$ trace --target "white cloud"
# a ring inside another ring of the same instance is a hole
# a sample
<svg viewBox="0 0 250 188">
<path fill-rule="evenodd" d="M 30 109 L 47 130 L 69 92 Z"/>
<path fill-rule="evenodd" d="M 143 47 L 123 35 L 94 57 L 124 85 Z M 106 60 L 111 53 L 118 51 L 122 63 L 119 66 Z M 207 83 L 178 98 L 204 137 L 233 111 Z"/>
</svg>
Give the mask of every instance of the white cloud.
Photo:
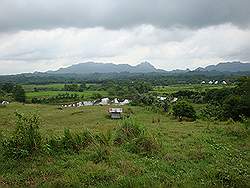
<svg viewBox="0 0 250 188">
<path fill-rule="evenodd" d="M 157 67 L 169 70 L 177 68 L 195 68 L 199 66 L 203 66 L 229 60 L 240 60 L 249 61 L 250 57 L 250 29 L 248 28 L 243 29 L 230 24 L 221 25 L 192 30 L 184 27 L 166 28 L 160 28 L 150 25 L 142 25 L 131 28 L 115 30 L 111 30 L 100 27 L 80 29 L 81 28 L 60 28 L 48 30 L 39 30 L 23 31 L 12 33 L 4 33 L 0 34 L 0 74 L 21 73 L 19 72 L 43 71 L 64 67 L 73 64 L 88 61 L 92 61 L 122 63 L 127 63 L 133 65 L 145 60 L 149 61 Z"/>
</svg>

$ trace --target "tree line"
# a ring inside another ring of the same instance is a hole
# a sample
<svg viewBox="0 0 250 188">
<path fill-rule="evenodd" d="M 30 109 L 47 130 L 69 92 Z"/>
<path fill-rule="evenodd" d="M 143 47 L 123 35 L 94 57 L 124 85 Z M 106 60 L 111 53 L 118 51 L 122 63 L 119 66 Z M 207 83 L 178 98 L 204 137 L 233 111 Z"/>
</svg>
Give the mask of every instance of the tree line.
<svg viewBox="0 0 250 188">
<path fill-rule="evenodd" d="M 5 101 L 3 100 L 12 101 L 23 102 L 23 104 L 26 100 L 26 97 L 25 92 L 21 85 L 16 85 L 12 83 L 3 83 L 5 84 L 0 84 L 0 102 Z"/>
</svg>

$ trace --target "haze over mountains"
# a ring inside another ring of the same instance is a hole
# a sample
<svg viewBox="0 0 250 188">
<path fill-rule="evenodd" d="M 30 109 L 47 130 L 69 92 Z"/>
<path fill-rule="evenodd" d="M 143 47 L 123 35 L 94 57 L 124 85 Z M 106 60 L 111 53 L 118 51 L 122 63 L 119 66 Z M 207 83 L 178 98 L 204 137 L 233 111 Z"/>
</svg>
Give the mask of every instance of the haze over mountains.
<svg viewBox="0 0 250 188">
<path fill-rule="evenodd" d="M 135 66 L 133 66 L 126 64 L 101 63 L 89 62 L 85 62 L 87 63 L 81 63 L 70 66 L 65 68 L 61 68 L 55 71 L 49 71 L 45 73 L 56 74 L 82 74 L 103 73 L 119 73 L 123 72 L 136 73 L 158 73 L 156 72 L 163 73 L 183 73 L 190 72 L 189 68 L 185 70 L 176 69 L 178 70 L 167 71 L 160 69 L 156 69 L 153 65 L 148 62 L 144 62 L 139 64 Z M 220 63 L 216 65 L 210 65 L 204 68 L 198 67 L 200 68 L 195 69 L 194 72 L 208 72 L 212 71 L 223 72 L 243 72 L 250 71 L 250 63 L 232 62 L 227 62 L 223 63 Z"/>
<path fill-rule="evenodd" d="M 220 63 L 216 65 L 210 65 L 204 68 L 199 67 L 194 71 L 210 71 L 227 72 L 237 72 L 250 71 L 250 63 L 242 63 L 238 61 L 236 63 L 236 61 L 234 62 L 230 62 Z"/>
<path fill-rule="evenodd" d="M 66 68 L 61 68 L 56 71 L 48 71 L 47 73 L 65 74 L 69 73 L 70 74 L 74 73 L 77 74 L 82 74 L 101 73 L 118 73 L 123 72 L 136 73 L 140 73 L 159 72 L 164 72 L 164 70 L 157 69 L 152 65 L 148 62 L 144 62 L 139 64 L 135 66 L 133 66 L 126 64 L 121 64 L 105 63 L 85 62 L 87 63 L 82 63 L 73 65 Z"/>
</svg>

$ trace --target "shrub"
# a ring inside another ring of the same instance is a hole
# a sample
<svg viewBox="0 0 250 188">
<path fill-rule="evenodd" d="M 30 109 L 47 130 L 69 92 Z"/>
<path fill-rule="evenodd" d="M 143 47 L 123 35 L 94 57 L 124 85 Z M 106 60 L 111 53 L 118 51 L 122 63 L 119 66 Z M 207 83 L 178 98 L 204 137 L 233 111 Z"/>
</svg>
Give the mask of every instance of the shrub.
<svg viewBox="0 0 250 188">
<path fill-rule="evenodd" d="M 234 120 L 241 120 L 241 116 L 245 114 L 246 111 L 245 106 L 242 102 L 240 96 L 230 96 L 224 100 L 223 107 L 223 117 L 224 115 L 225 119 L 232 118 Z"/>
<path fill-rule="evenodd" d="M 148 156 L 153 155 L 159 150 L 159 145 L 156 139 L 152 137 L 146 136 L 143 135 L 130 141 L 130 142 L 126 144 L 126 149 L 131 152 L 134 153 L 139 154 L 144 156 Z"/>
<path fill-rule="evenodd" d="M 158 151 L 159 147 L 159 145 L 155 138 L 148 136 L 146 136 L 146 133 L 144 127 L 135 122 L 133 119 L 125 119 L 122 123 L 122 124 L 115 132 L 114 143 L 119 145 L 123 145 L 127 151 L 128 150 L 130 152 L 142 155 L 151 155 Z"/>
<path fill-rule="evenodd" d="M 25 102 L 26 100 L 25 92 L 23 88 L 21 87 L 23 86 L 17 85 L 16 85 L 13 90 L 13 99 L 14 97 L 15 101 L 20 102 Z"/>
<path fill-rule="evenodd" d="M 71 152 L 77 153 L 82 149 L 83 149 L 92 144 L 94 144 L 97 142 L 94 134 L 87 130 L 80 134 L 72 134 L 69 129 L 65 129 L 64 131 L 64 135 L 61 137 L 55 138 L 55 137 L 48 140 L 46 145 L 45 148 L 48 153 L 51 154 L 63 152 L 68 153 L 73 153 Z"/>
<path fill-rule="evenodd" d="M 211 104 L 206 105 L 204 108 L 201 109 L 200 115 L 199 113 L 200 118 L 208 120 L 214 119 L 215 120 L 219 120 L 223 119 L 223 110 L 221 106 L 219 105 Z"/>
<path fill-rule="evenodd" d="M 180 101 L 176 103 L 173 107 L 173 115 L 179 119 L 181 122 L 183 119 L 183 117 L 190 118 L 191 120 L 195 120 L 196 118 L 196 113 L 194 109 L 190 104 L 185 101 Z"/>
<path fill-rule="evenodd" d="M 121 125 L 115 132 L 114 139 L 114 143 L 119 145 L 131 140 L 134 138 L 138 138 L 139 136 L 144 134 L 144 128 L 133 120 L 129 118 L 124 120 L 123 121 Z"/>
<path fill-rule="evenodd" d="M 20 158 L 28 156 L 38 151 L 42 148 L 42 140 L 41 135 L 39 131 L 39 124 L 40 126 L 39 116 L 35 115 L 31 115 L 25 116 L 19 113 L 16 113 L 17 118 L 15 131 L 11 137 L 4 140 L 3 145 L 4 156 L 15 158 Z"/>
</svg>

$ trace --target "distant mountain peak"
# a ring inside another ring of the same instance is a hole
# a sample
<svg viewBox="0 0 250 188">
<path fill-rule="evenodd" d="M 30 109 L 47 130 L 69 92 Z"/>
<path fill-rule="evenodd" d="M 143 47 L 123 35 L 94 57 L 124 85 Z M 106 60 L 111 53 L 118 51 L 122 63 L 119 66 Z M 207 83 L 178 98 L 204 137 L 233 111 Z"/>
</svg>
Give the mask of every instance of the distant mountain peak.
<svg viewBox="0 0 250 188">
<path fill-rule="evenodd" d="M 234 61 L 232 62 L 221 62 L 216 65 L 211 65 L 207 66 L 204 68 L 200 67 L 194 70 L 197 72 L 211 71 L 224 72 L 241 72 L 250 71 L 250 63 L 243 63 L 239 61 Z"/>
<path fill-rule="evenodd" d="M 99 63 L 88 61 L 90 62 L 75 64 L 73 65 L 65 68 L 61 68 L 56 71 L 48 71 L 49 73 L 60 74 L 82 74 L 101 73 L 119 73 L 123 72 L 136 73 L 144 73 L 157 72 L 161 72 L 164 70 L 159 70 L 154 67 L 153 65 L 146 61 L 139 64 L 135 66 L 132 66 L 127 64 L 123 64 L 103 63 Z"/>
</svg>

